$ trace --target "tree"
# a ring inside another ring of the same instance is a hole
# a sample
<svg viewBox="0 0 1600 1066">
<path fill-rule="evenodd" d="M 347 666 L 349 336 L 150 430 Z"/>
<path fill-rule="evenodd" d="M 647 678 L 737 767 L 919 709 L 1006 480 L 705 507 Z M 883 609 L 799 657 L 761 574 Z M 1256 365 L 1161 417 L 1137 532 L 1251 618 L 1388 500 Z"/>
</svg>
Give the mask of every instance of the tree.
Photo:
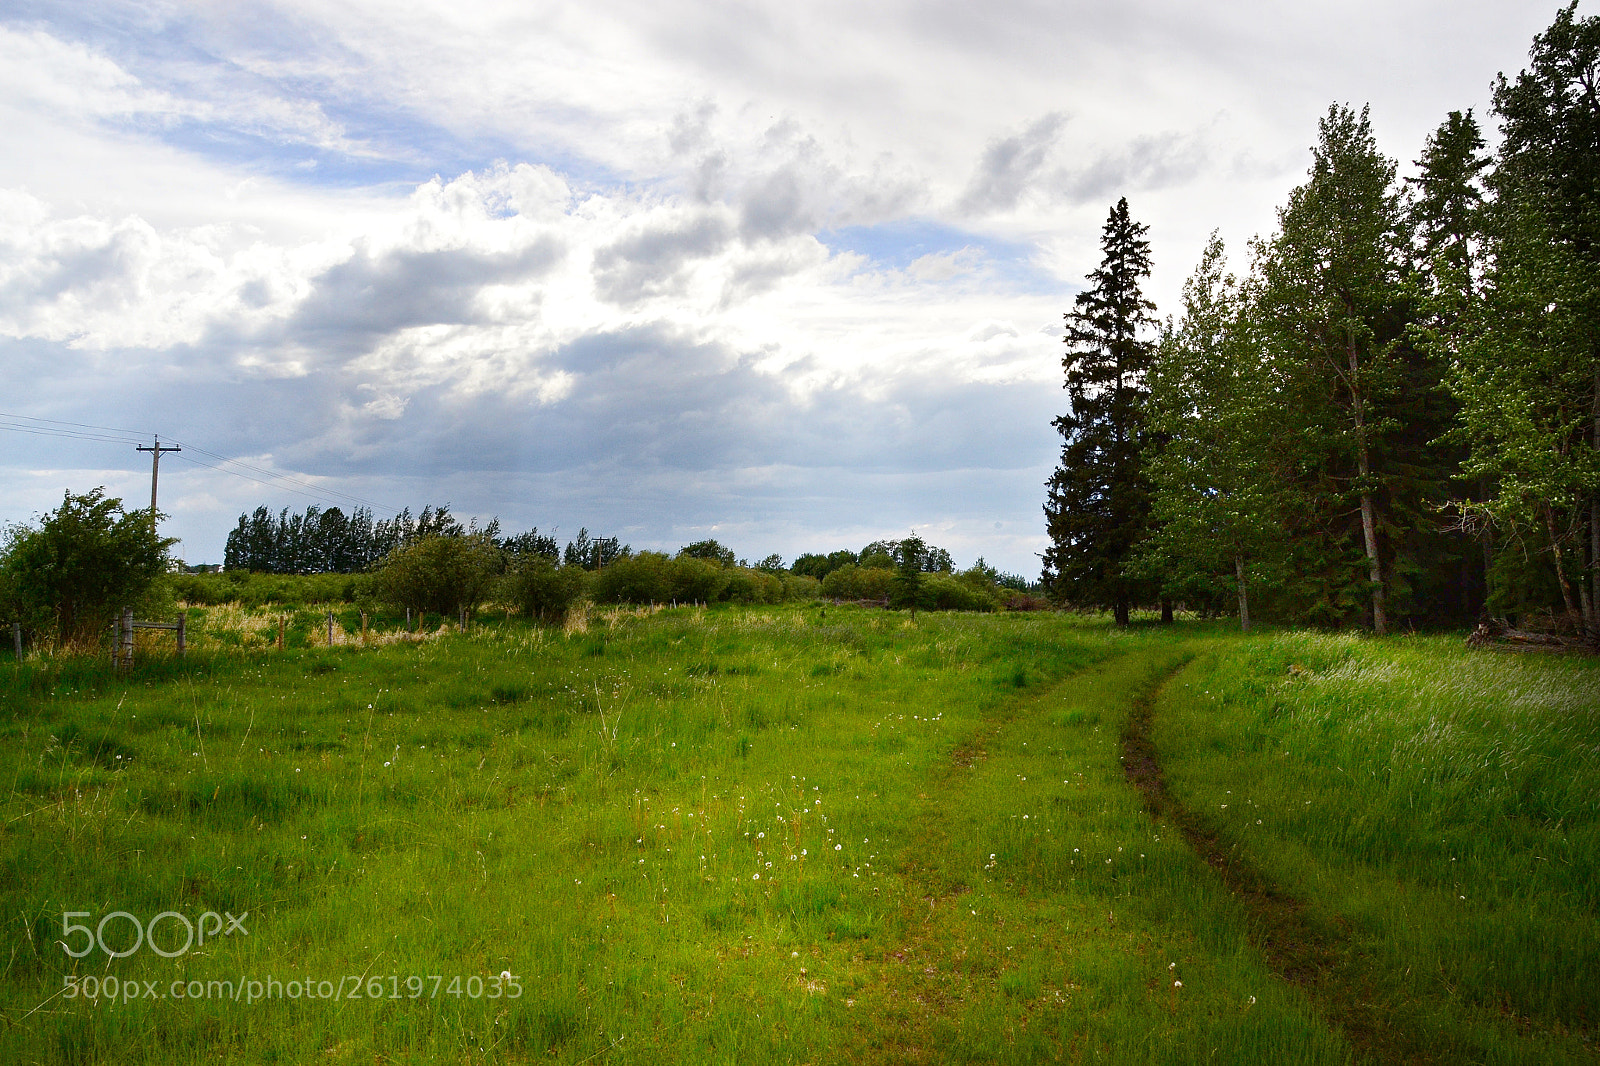
<svg viewBox="0 0 1600 1066">
<path fill-rule="evenodd" d="M 1483 177 L 1491 163 L 1478 124 L 1470 110 L 1450 112 L 1444 123 L 1430 136 L 1416 165 L 1419 175 L 1406 181 L 1416 192 L 1407 212 L 1419 262 L 1415 277 L 1421 297 L 1419 320 L 1413 325 L 1419 349 L 1430 356 L 1433 367 L 1447 370 L 1457 351 L 1450 338 L 1458 337 L 1469 307 L 1479 301 L 1485 272 L 1485 238 L 1486 206 Z M 1469 590 L 1463 613 L 1477 612 L 1487 599 L 1489 575 L 1493 569 L 1494 540 L 1492 523 L 1481 520 L 1481 504 L 1491 496 L 1491 478 L 1475 478 L 1475 501 L 1455 500 L 1446 506 L 1460 515 L 1453 532 L 1477 539 L 1483 586 Z M 1449 449 L 1440 457 L 1450 472 L 1441 471 L 1441 483 L 1451 477 L 1464 480 L 1465 435 L 1453 428 L 1433 443 L 1438 448 Z M 1446 412 L 1451 424 L 1459 423 L 1459 402 Z"/>
<path fill-rule="evenodd" d="M 1397 425 L 1386 408 L 1397 390 L 1402 368 L 1396 354 L 1407 321 L 1398 305 L 1403 289 L 1405 241 L 1395 163 L 1378 151 L 1366 107 L 1358 116 L 1347 107 L 1334 104 L 1319 124 L 1319 140 L 1308 177 L 1279 212 L 1279 230 L 1262 250 L 1264 281 L 1262 308 L 1276 357 L 1296 381 L 1301 419 L 1329 453 L 1321 474 L 1355 500 L 1360 522 L 1360 543 L 1367 570 L 1367 597 L 1373 631 L 1381 635 L 1388 630 L 1388 588 L 1383 545 L 1383 497 L 1390 487 L 1376 461 L 1383 437 Z"/>
<path fill-rule="evenodd" d="M 1291 448 L 1279 386 L 1249 328 L 1248 296 L 1231 274 L 1226 274 L 1224 242 L 1214 232 L 1196 269 L 1183 288 L 1181 319 L 1165 327 L 1150 374 L 1149 424 L 1162 445 L 1146 455 L 1146 470 L 1152 486 L 1153 530 L 1141 550 L 1150 571 L 1166 576 L 1166 594 L 1194 602 L 1232 584 L 1242 630 L 1250 630 L 1250 572 L 1281 557 L 1283 520 L 1292 482 Z"/>
<path fill-rule="evenodd" d="M 107 498 L 102 487 L 80 496 L 67 492 L 59 509 L 45 516 L 38 528 L 12 527 L 0 564 L 0 609 L 32 631 L 52 637 L 63 647 L 85 649 L 95 644 L 119 611 L 144 596 L 168 566 L 167 551 L 175 541 L 155 534 L 149 510 L 123 511 L 121 499 Z"/>
<path fill-rule="evenodd" d="M 1482 176 L 1491 163 L 1479 126 L 1470 109 L 1465 112 L 1451 111 L 1443 124 L 1430 136 L 1416 165 L 1419 176 L 1405 180 L 1416 191 L 1408 209 L 1410 227 L 1415 234 L 1424 274 L 1436 284 L 1442 274 L 1470 290 L 1479 269 L 1484 203 Z"/>
<path fill-rule="evenodd" d="M 692 558 L 712 561 L 724 567 L 731 567 L 735 565 L 736 557 L 734 551 L 722 545 L 715 538 L 692 543 L 680 549 L 676 556 L 680 558 Z"/>
<path fill-rule="evenodd" d="M 1497 492 L 1482 508 L 1493 521 L 1513 532 L 1539 529 L 1548 546 L 1566 614 L 1574 623 L 1600 638 L 1600 16 L 1577 20 L 1575 2 L 1560 11 L 1552 25 L 1534 40 L 1529 66 L 1512 82 L 1501 75 L 1494 90 L 1494 109 L 1501 122 L 1502 142 L 1489 186 L 1496 196 L 1489 218 L 1494 263 L 1477 319 L 1462 329 L 1452 386 L 1462 404 L 1462 426 L 1472 445 L 1471 471 L 1497 481 Z"/>
<path fill-rule="evenodd" d="M 499 546 L 513 558 L 520 558 L 532 556 L 542 556 L 553 564 L 560 563 L 560 549 L 556 539 L 553 535 L 539 533 L 538 528 L 534 527 L 528 531 L 499 541 Z"/>
<path fill-rule="evenodd" d="M 631 555 L 631 548 L 620 543 L 619 538 L 591 538 L 585 526 L 566 547 L 563 561 L 568 565 L 577 565 L 586 570 L 599 570 Z"/>
<path fill-rule="evenodd" d="M 1060 466 L 1049 481 L 1045 511 L 1051 544 L 1044 557 L 1044 582 L 1058 603 L 1112 608 L 1118 625 L 1127 626 L 1131 605 L 1151 592 L 1151 583 L 1132 572 L 1130 554 L 1145 534 L 1149 513 L 1148 489 L 1143 470 L 1145 380 L 1155 347 L 1145 336 L 1155 306 L 1143 297 L 1141 283 L 1151 273 L 1146 226 L 1132 222 L 1125 197 L 1112 208 L 1102 233 L 1103 260 L 1088 277 L 1092 285 L 1076 297 L 1073 310 L 1065 315 L 1067 355 L 1062 359 L 1071 411 L 1053 422 L 1064 439 Z"/>
<path fill-rule="evenodd" d="M 918 606 L 924 606 L 925 590 L 923 575 L 927 560 L 928 550 L 926 544 L 914 534 L 897 542 L 895 550 L 895 574 L 891 582 L 889 592 L 889 605 L 896 608 L 909 607 L 914 622 Z"/>
<path fill-rule="evenodd" d="M 854 552 L 847 549 L 841 549 L 832 552 L 825 556 L 817 553 L 804 553 L 797 557 L 790 571 L 796 575 L 814 577 L 820 581 L 832 573 L 847 565 L 857 565 L 860 561 L 859 556 Z"/>
</svg>

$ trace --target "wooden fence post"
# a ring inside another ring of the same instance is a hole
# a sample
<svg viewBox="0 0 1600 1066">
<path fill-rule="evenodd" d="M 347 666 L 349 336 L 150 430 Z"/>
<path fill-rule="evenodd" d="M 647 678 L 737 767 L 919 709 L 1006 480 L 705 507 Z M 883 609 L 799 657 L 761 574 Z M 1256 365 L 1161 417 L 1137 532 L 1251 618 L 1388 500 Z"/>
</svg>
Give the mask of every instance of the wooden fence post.
<svg viewBox="0 0 1600 1066">
<path fill-rule="evenodd" d="M 181 612 L 177 618 L 176 625 L 176 640 L 177 652 L 180 658 L 186 657 L 186 612 Z"/>
<path fill-rule="evenodd" d="M 360 613 L 361 625 L 361 640 L 364 646 L 368 640 L 368 617 L 367 612 L 363 611 Z"/>
<path fill-rule="evenodd" d="M 326 612 L 327 640 L 330 647 L 334 645 L 334 619 L 333 612 L 330 611 Z"/>
<path fill-rule="evenodd" d="M 285 641 L 286 619 L 284 616 L 280 616 L 278 630 L 277 647 L 280 652 L 285 649 Z"/>
<path fill-rule="evenodd" d="M 23 648 L 22 627 L 20 622 L 13 622 L 12 627 L 16 659 L 19 664 L 23 661 Z"/>
<path fill-rule="evenodd" d="M 134 616 L 132 607 L 125 607 L 122 612 L 119 636 L 119 644 L 121 655 L 120 669 L 131 670 L 133 665 L 134 649 Z"/>
</svg>

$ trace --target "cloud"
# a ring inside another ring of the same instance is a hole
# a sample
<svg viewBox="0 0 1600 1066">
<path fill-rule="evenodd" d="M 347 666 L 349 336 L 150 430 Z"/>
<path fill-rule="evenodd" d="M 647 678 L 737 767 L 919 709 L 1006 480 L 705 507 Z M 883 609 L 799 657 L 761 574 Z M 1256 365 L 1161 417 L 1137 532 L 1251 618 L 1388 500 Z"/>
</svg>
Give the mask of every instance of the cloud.
<svg viewBox="0 0 1600 1066">
<path fill-rule="evenodd" d="M 734 234 L 734 228 L 720 212 L 703 211 L 650 221 L 627 235 L 597 249 L 594 255 L 595 286 L 602 299 L 624 306 L 631 306 L 649 297 L 682 295 L 687 289 L 689 269 L 694 262 L 716 256 L 727 247 Z"/>
<path fill-rule="evenodd" d="M 331 119 L 316 100 L 284 95 L 235 69 L 175 60 L 161 66 L 168 85 L 151 85 L 105 54 L 80 42 L 62 40 L 42 28 L 20 29 L 0 25 L 0 93 L 11 102 L 48 110 L 59 119 L 172 129 L 185 124 L 222 128 L 287 144 L 302 144 L 354 154 L 367 153 L 366 147 L 349 138 L 341 124 Z"/>
<path fill-rule="evenodd" d="M 1209 152 L 1202 138 L 1194 135 L 1168 132 L 1162 134 L 1137 137 L 1121 150 L 1103 155 L 1082 167 L 1057 171 L 1050 183 L 1052 194 L 1072 204 L 1099 205 L 1127 192 L 1159 189 L 1192 181 L 1209 162 Z"/>
<path fill-rule="evenodd" d="M 349 258 L 311 280 L 311 290 L 286 325 L 285 334 L 304 339 L 340 335 L 343 343 L 362 344 L 362 336 L 391 333 L 415 326 L 482 322 L 487 317 L 477 298 L 486 286 L 526 281 L 548 272 L 561 259 L 564 249 L 557 240 L 547 237 L 514 252 L 486 253 L 475 249 L 397 250 L 376 254 L 363 245 Z"/>
<path fill-rule="evenodd" d="M 1045 167 L 1067 121 L 1063 114 L 1052 112 L 1037 119 L 1020 134 L 994 140 L 988 145 L 958 204 L 959 211 L 971 214 L 1014 209 Z"/>
<path fill-rule="evenodd" d="M 1010 0 L 877 5 L 752 3 L 690 7 L 630 0 L 603 5 L 281 0 L 199 6 L 91 0 L 0 15 L 0 393 L 33 414 L 159 430 L 403 504 L 443 498 L 524 521 L 627 528 L 638 543 L 719 527 L 758 552 L 925 528 L 981 546 L 999 520 L 1002 566 L 1028 568 L 1059 401 L 1059 315 L 1094 262 L 1105 203 L 1128 191 L 1156 240 L 1152 295 L 1169 302 L 1213 226 L 1234 241 L 1272 226 L 1274 206 L 1302 176 L 1316 121 L 1330 99 L 1370 99 L 1389 153 L 1406 159 L 1447 109 L 1483 105 L 1492 71 L 1516 69 L 1545 14 L 1506 3 L 1461 14 L 1439 0 L 1360 4 L 1359 19 L 1285 5 L 1203 6 L 1159 0 L 1095 7 Z M 26 496 L 47 470 L 82 489 L 114 461 L 10 438 L 0 497 L 15 509 L 60 499 Z M 232 489 L 196 467 L 194 498 L 254 504 L 271 491 L 248 482 Z M 190 541 L 215 540 L 196 502 Z"/>
</svg>

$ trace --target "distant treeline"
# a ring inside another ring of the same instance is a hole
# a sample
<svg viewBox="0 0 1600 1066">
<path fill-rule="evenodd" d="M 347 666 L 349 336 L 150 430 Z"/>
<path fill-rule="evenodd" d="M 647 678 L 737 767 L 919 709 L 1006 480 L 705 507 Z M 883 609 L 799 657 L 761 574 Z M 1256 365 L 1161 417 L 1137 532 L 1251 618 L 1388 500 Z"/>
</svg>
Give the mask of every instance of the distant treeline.
<svg viewBox="0 0 1600 1066">
<path fill-rule="evenodd" d="M 596 572 L 635 553 L 617 537 L 592 536 L 585 526 L 563 548 L 555 537 L 535 529 L 515 535 L 503 535 L 498 517 L 479 528 L 476 517 L 463 523 L 446 504 L 426 506 L 415 516 L 408 507 L 390 519 L 375 520 L 370 509 L 358 508 L 347 515 L 340 509 L 311 506 L 298 513 L 285 508 L 276 513 L 263 506 L 241 517 L 226 541 L 224 569 L 266 574 L 354 574 L 369 571 L 391 553 L 431 537 L 481 537 L 510 557 L 541 556 L 554 563 Z M 676 555 L 771 573 L 785 572 L 821 580 L 846 567 L 891 571 L 897 567 L 901 540 L 875 540 L 857 552 L 842 548 L 828 553 L 802 553 L 790 567 L 775 553 L 752 565 L 715 540 L 705 540 L 682 547 Z M 980 557 L 973 566 L 995 586 L 1019 592 L 1038 590 L 1037 582 L 992 568 Z M 923 572 L 953 574 L 957 570 L 949 550 L 929 545 L 918 566 Z"/>
<path fill-rule="evenodd" d="M 415 516 L 408 507 L 389 519 L 376 520 L 369 508 L 357 508 L 347 514 L 337 507 L 322 509 L 314 505 L 298 513 L 285 508 L 275 514 L 264 506 L 242 516 L 226 540 L 224 566 L 226 570 L 273 574 L 349 574 L 365 572 L 394 551 L 431 537 L 481 536 L 510 555 L 538 555 L 593 571 L 632 552 L 616 538 L 592 537 L 585 527 L 561 550 L 556 538 L 533 529 L 514 536 L 502 536 L 498 518 L 479 528 L 474 517 L 465 524 L 452 514 L 450 504 L 426 506 Z"/>
<path fill-rule="evenodd" d="M 272 512 L 264 506 L 242 516 L 226 542 L 225 574 L 175 578 L 178 594 L 191 603 L 333 602 L 365 600 L 447 614 L 491 600 L 520 606 L 531 616 L 556 619 L 581 598 L 598 603 L 769 603 L 814 598 L 890 603 L 940 610 L 1033 609 L 1041 604 L 1027 594 L 1040 588 L 1019 575 L 1002 573 L 980 559 L 959 574 L 949 551 L 916 538 L 872 541 L 862 549 L 801 554 L 791 568 L 775 553 L 752 565 L 716 540 L 697 541 L 671 554 L 635 550 L 616 537 L 594 536 L 585 527 L 564 545 L 536 528 L 516 535 L 503 535 L 498 519 L 461 522 L 444 503 L 378 521 L 364 508 L 347 515 L 338 508 Z M 894 594 L 896 575 L 910 570 L 927 576 L 910 599 Z"/>
</svg>

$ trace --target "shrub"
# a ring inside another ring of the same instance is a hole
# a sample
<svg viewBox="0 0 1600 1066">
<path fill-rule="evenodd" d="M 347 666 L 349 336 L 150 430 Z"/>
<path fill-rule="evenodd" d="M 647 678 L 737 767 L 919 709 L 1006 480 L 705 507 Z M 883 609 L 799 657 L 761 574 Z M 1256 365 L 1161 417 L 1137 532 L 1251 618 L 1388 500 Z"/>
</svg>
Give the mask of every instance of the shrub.
<svg viewBox="0 0 1600 1066">
<path fill-rule="evenodd" d="M 822 596 L 821 580 L 808 575 L 784 574 L 779 576 L 783 586 L 783 600 L 788 601 L 799 601 L 816 600 Z"/>
<path fill-rule="evenodd" d="M 529 554 L 518 559 L 502 582 L 500 593 L 502 599 L 517 606 L 527 618 L 550 624 L 556 624 L 564 621 L 570 609 L 583 594 L 587 573 L 579 566 L 558 566 L 545 554 Z"/>
<path fill-rule="evenodd" d="M 923 606 L 931 610 L 945 610 L 991 612 L 995 610 L 997 605 L 995 596 L 987 590 L 976 588 L 958 578 L 936 573 L 924 575 Z"/>
<path fill-rule="evenodd" d="M 592 594 L 596 603 L 609 604 L 631 603 L 636 604 L 668 602 L 673 596 L 670 569 L 672 561 L 662 553 L 644 551 L 626 558 L 614 560 L 595 575 Z"/>
<path fill-rule="evenodd" d="M 686 556 L 680 553 L 679 557 L 669 562 L 665 568 L 667 593 L 662 599 L 680 602 L 715 602 L 724 598 L 733 572 L 723 567 L 719 562 L 696 556 Z"/>
<path fill-rule="evenodd" d="M 195 605 L 211 606 L 226 603 L 236 603 L 247 608 L 271 605 L 293 606 L 313 604 L 353 603 L 362 599 L 369 579 L 363 575 L 335 573 L 298 575 L 255 573 L 239 570 L 231 570 L 221 574 L 174 574 L 164 580 L 179 600 Z"/>
<path fill-rule="evenodd" d="M 486 536 L 476 534 L 463 536 L 426 536 L 393 551 L 382 560 L 372 578 L 371 590 L 377 600 L 398 608 L 412 607 L 421 611 L 453 615 L 464 609 L 474 609 L 487 598 L 494 585 L 503 562 L 502 555 Z"/>
<path fill-rule="evenodd" d="M 821 584 L 822 595 L 829 598 L 845 600 L 869 600 L 886 601 L 894 574 L 890 569 L 847 564 L 828 574 Z"/>
<path fill-rule="evenodd" d="M 173 542 L 156 534 L 149 510 L 123 511 L 121 499 L 106 498 L 102 487 L 81 496 L 66 492 L 61 507 L 44 518 L 39 529 L 17 526 L 8 531 L 8 542 L 0 559 L 0 611 L 32 632 L 54 639 L 62 646 L 80 648 L 94 645 L 120 610 L 148 596 L 167 566 L 167 549 Z"/>
</svg>

